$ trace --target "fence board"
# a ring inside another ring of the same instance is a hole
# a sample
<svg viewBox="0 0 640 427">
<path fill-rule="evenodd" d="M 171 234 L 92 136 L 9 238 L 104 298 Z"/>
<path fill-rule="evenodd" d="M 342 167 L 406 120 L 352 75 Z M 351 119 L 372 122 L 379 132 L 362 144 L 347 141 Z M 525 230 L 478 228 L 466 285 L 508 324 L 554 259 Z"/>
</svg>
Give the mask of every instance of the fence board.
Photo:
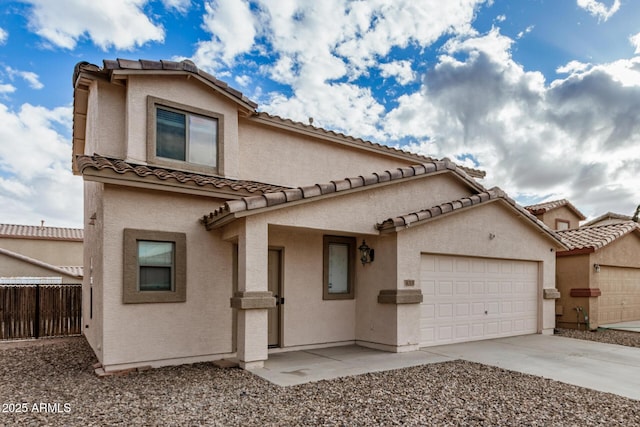
<svg viewBox="0 0 640 427">
<path fill-rule="evenodd" d="M 81 284 L 51 285 L 4 285 L 0 286 L 0 340 L 81 335 Z"/>
</svg>

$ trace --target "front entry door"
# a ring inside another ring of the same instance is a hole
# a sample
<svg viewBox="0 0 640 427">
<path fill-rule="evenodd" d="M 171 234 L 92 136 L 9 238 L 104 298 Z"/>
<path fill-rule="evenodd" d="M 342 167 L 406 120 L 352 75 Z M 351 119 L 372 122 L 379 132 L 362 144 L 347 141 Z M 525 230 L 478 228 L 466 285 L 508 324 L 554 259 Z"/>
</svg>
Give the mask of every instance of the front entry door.
<svg viewBox="0 0 640 427">
<path fill-rule="evenodd" d="M 280 346 L 280 329 L 281 303 L 285 300 L 282 296 L 282 287 L 281 261 L 282 251 L 277 249 L 269 249 L 268 254 L 268 289 L 276 299 L 276 306 L 272 308 L 268 309 L 268 346 L 271 348 Z"/>
</svg>

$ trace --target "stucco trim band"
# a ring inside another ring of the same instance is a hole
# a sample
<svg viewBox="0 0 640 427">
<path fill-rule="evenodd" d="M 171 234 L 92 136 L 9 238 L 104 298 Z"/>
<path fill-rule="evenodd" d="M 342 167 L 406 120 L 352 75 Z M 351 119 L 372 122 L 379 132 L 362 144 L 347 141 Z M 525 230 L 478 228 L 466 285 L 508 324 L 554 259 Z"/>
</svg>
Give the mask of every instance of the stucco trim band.
<svg viewBox="0 0 640 427">
<path fill-rule="evenodd" d="M 555 288 L 547 288 L 543 289 L 543 298 L 546 299 L 559 299 L 561 296 L 560 292 Z"/>
<path fill-rule="evenodd" d="M 570 296 L 573 297 L 597 297 L 601 296 L 601 290 L 598 288 L 572 288 L 570 291 Z"/>
<path fill-rule="evenodd" d="M 276 307 L 276 302 L 272 292 L 266 291 L 262 292 L 250 291 L 239 291 L 234 293 L 234 295 L 230 300 L 231 308 L 241 309 L 245 310 L 252 309 L 261 309 Z"/>
<path fill-rule="evenodd" d="M 378 303 L 383 304 L 418 304 L 423 302 L 423 296 L 421 290 L 417 289 L 391 289 L 387 290 L 381 290 L 378 296 Z"/>
</svg>

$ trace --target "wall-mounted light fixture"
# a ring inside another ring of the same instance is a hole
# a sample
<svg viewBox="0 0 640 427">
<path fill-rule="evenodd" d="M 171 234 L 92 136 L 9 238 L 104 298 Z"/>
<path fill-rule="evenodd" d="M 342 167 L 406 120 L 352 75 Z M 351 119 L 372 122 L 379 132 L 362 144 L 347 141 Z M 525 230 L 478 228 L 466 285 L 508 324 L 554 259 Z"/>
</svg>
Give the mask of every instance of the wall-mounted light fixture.
<svg viewBox="0 0 640 427">
<path fill-rule="evenodd" d="M 599 273 L 601 269 L 599 264 L 595 263 L 597 264 L 594 264 L 594 271 L 597 273 Z"/>
<path fill-rule="evenodd" d="M 364 239 L 363 238 L 362 244 L 357 248 L 360 252 L 360 260 L 364 266 L 365 264 L 373 262 L 374 258 L 374 249 L 370 248 L 366 243 Z"/>
</svg>

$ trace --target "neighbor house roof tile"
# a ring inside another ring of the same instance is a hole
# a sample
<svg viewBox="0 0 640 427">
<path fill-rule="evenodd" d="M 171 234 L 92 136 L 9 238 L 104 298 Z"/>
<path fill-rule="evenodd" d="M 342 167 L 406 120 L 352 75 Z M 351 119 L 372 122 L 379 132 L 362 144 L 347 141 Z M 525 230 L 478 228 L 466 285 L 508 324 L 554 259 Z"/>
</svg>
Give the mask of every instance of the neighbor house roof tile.
<svg viewBox="0 0 640 427">
<path fill-rule="evenodd" d="M 22 238 L 27 239 L 52 240 L 77 241 L 83 241 L 83 229 L 42 226 L 21 225 L 11 224 L 0 224 L 0 237 Z"/>
<path fill-rule="evenodd" d="M 602 221 L 607 220 L 613 220 L 616 222 L 622 222 L 629 221 L 633 218 L 627 215 L 619 214 L 611 212 L 608 212 L 583 224 L 582 227 L 590 226 Z"/>
<path fill-rule="evenodd" d="M 560 200 L 555 200 L 527 206 L 525 208 L 530 212 L 535 215 L 539 215 L 558 208 L 565 206 L 571 210 L 582 220 L 587 219 L 575 206 L 565 199 Z"/>
<path fill-rule="evenodd" d="M 150 177 L 163 181 L 170 180 L 174 180 L 182 184 L 187 184 L 191 183 L 201 187 L 206 187 L 242 193 L 266 193 L 285 190 L 290 187 L 275 185 L 255 181 L 230 179 L 216 176 L 191 173 L 163 168 L 136 164 L 118 159 L 110 158 L 97 155 L 91 156 L 77 156 L 78 169 L 82 172 L 89 168 L 97 170 L 109 170 L 123 175 L 130 174 L 141 178 Z"/>
<path fill-rule="evenodd" d="M 576 229 L 557 231 L 556 232 L 565 243 L 570 247 L 570 251 L 582 251 L 591 252 L 600 249 L 633 231 L 640 233 L 640 226 L 633 221 L 619 222 L 621 223 L 589 226 Z"/>
</svg>

